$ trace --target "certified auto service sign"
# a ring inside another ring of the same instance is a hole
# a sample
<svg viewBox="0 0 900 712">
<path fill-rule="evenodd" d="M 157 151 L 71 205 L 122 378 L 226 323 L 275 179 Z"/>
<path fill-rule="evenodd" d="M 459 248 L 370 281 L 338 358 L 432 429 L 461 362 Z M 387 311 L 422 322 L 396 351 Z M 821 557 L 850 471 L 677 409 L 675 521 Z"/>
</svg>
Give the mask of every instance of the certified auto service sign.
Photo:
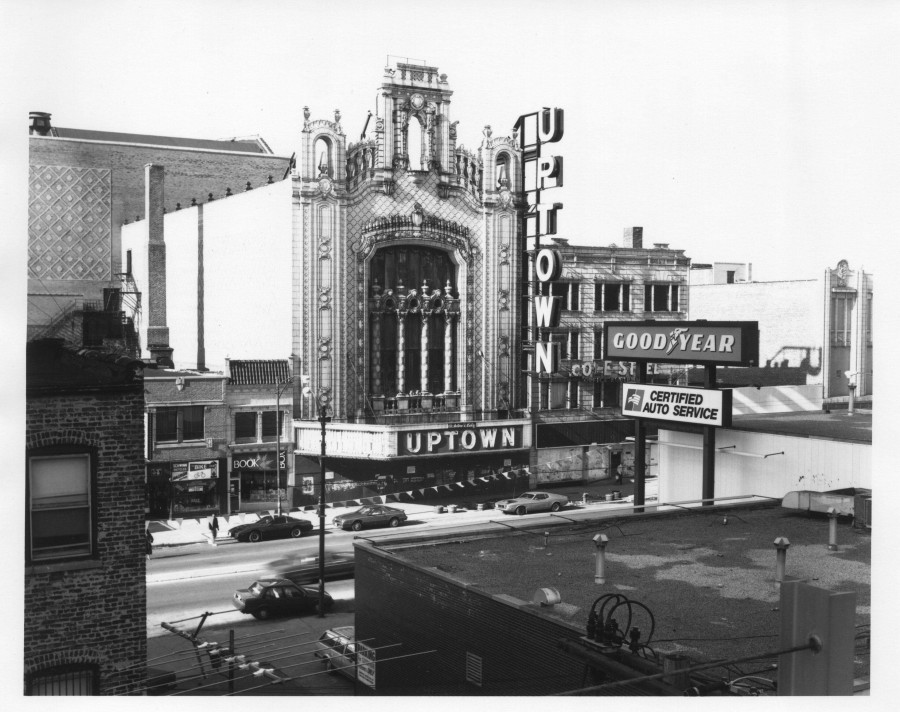
<svg viewBox="0 0 900 712">
<path fill-rule="evenodd" d="M 638 321 L 634 322 L 607 322 L 604 326 L 604 360 L 667 363 L 680 363 L 741 366 L 754 366 L 758 364 L 759 339 L 758 322 L 663 321 Z"/>
<path fill-rule="evenodd" d="M 631 417 L 670 421 L 707 426 L 726 427 L 731 426 L 732 400 L 730 390 L 701 389 L 663 386 L 652 384 L 624 383 L 622 397 L 622 415 Z"/>
</svg>

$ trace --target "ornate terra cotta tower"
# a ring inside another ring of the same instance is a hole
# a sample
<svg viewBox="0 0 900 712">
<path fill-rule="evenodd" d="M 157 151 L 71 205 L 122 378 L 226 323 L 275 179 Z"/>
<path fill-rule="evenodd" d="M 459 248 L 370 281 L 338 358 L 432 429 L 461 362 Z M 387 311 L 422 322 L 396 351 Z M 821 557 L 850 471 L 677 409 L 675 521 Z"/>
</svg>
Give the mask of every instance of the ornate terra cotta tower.
<svg viewBox="0 0 900 712">
<path fill-rule="evenodd" d="M 337 110 L 332 119 L 314 119 L 305 107 L 299 161 L 294 186 L 293 343 L 302 374 L 309 376 L 311 398 L 295 400 L 295 420 L 316 419 L 320 406 L 326 406 L 335 423 L 400 424 L 391 416 L 403 416 L 406 424 L 445 420 L 481 420 L 506 414 L 522 405 L 512 402 L 522 367 L 520 326 L 522 260 L 517 213 L 523 207 L 522 180 L 516 137 L 495 138 L 485 125 L 479 148 L 470 151 L 457 142 L 456 122 L 451 121 L 448 77 L 429 65 L 398 63 L 385 69 L 376 110 L 358 142 L 349 144 Z"/>
</svg>

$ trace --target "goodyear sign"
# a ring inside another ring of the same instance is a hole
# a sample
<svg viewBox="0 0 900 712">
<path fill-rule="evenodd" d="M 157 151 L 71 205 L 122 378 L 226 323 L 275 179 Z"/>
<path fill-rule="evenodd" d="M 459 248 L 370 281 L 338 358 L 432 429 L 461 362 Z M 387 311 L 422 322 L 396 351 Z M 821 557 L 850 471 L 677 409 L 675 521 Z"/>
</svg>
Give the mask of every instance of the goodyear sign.
<svg viewBox="0 0 900 712">
<path fill-rule="evenodd" d="M 604 326 L 604 360 L 742 366 L 757 366 L 759 358 L 759 339 L 758 322 L 668 321 L 642 321 L 638 322 L 607 322 Z"/>
<path fill-rule="evenodd" d="M 670 421 L 688 424 L 719 427 L 729 427 L 731 423 L 732 405 L 732 390 L 701 389 L 664 386 L 652 384 L 624 383 L 622 395 L 622 415 L 631 417 Z"/>
</svg>

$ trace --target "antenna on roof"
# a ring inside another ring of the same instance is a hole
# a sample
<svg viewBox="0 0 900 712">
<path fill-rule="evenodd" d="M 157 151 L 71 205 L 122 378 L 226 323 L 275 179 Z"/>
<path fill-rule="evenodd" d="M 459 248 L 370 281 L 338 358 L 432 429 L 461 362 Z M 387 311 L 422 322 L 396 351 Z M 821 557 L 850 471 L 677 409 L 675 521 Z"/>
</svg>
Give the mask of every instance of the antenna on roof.
<svg viewBox="0 0 900 712">
<path fill-rule="evenodd" d="M 367 128 L 369 124 L 370 120 L 372 116 L 372 112 L 368 110 L 368 115 L 363 129 L 360 138 L 361 141 L 365 139 Z"/>
</svg>

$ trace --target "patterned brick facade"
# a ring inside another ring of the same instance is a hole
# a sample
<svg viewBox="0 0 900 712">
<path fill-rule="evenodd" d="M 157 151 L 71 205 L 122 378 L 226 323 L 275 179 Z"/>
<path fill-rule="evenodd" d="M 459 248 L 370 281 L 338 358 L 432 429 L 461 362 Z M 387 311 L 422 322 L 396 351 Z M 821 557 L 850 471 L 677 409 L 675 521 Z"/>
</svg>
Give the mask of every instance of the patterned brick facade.
<svg viewBox="0 0 900 712">
<path fill-rule="evenodd" d="M 73 448 L 90 453 L 93 467 L 93 552 L 86 558 L 31 561 L 26 549 L 25 592 L 24 671 L 27 679 L 52 667 L 88 663 L 98 667 L 99 695 L 134 694 L 144 681 L 146 658 L 146 594 L 145 581 L 143 417 L 144 404 L 142 379 L 134 376 L 134 365 L 104 361 L 104 357 L 80 360 L 70 354 L 48 384 L 42 373 L 34 374 L 29 360 L 29 385 L 26 402 L 26 456 L 50 454 Z M 60 381 L 59 372 L 76 369 L 70 386 Z M 110 383 L 102 367 L 109 366 L 115 382 Z"/>
</svg>

